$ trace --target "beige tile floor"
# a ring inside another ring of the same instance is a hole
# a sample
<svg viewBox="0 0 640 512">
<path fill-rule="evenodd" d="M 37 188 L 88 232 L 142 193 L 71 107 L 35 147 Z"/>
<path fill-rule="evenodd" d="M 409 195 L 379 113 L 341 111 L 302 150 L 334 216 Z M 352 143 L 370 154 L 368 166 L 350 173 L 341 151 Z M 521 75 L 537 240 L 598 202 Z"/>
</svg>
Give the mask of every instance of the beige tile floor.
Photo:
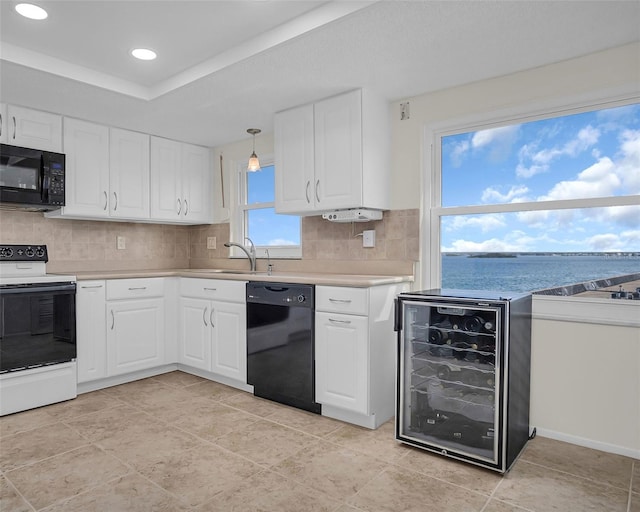
<svg viewBox="0 0 640 512">
<path fill-rule="evenodd" d="M 175 372 L 83 395 L 71 401 L 0 418 L 0 508 L 1 512 L 46 511 L 66 512 L 187 511 L 287 512 L 428 511 L 440 512 L 595 511 L 640 512 L 640 461 L 538 437 L 529 443 L 524 453 L 506 477 L 396 443 L 391 422 L 371 431 L 256 398 L 252 395 L 184 373 Z"/>
</svg>

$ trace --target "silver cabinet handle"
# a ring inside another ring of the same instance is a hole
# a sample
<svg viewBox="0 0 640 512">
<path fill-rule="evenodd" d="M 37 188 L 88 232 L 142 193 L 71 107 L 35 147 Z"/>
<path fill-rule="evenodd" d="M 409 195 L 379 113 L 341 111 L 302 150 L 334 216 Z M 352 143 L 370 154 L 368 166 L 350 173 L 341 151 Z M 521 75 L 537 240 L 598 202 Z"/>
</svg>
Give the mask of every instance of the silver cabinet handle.
<svg viewBox="0 0 640 512">
<path fill-rule="evenodd" d="M 212 307 L 211 311 L 209 316 L 210 322 L 211 327 L 213 328 L 215 327 L 213 322 L 213 318 L 214 308 Z"/>
<path fill-rule="evenodd" d="M 348 304 L 352 302 L 350 299 L 339 299 L 329 298 L 329 301 L 333 303 L 344 304 Z"/>
<path fill-rule="evenodd" d="M 16 117 L 14 116 L 12 116 L 13 122 L 13 138 L 15 141 L 16 137 L 17 130 Z"/>
<path fill-rule="evenodd" d="M 341 320 L 330 318 L 329 317 L 329 321 L 333 323 L 346 324 L 350 324 L 351 322 L 352 321 L 346 320 Z"/>
<path fill-rule="evenodd" d="M 103 285 L 90 285 L 92 286 L 86 285 L 81 286 L 82 289 L 91 289 L 102 288 Z"/>
<path fill-rule="evenodd" d="M 209 326 L 208 325 L 206 321 L 206 313 L 208 309 L 208 307 L 205 307 L 203 311 L 203 322 L 205 326 Z"/>
<path fill-rule="evenodd" d="M 113 192 L 115 202 L 114 211 L 116 211 L 118 206 L 118 200 L 117 193 L 115 192 Z"/>
<path fill-rule="evenodd" d="M 307 181 L 306 186 L 305 192 L 307 203 L 310 203 L 309 193 L 310 181 Z"/>
<path fill-rule="evenodd" d="M 177 210 L 177 214 L 180 215 L 182 210 L 182 204 L 180 199 L 178 197 L 177 202 L 177 206 L 178 206 Z"/>
<path fill-rule="evenodd" d="M 115 329 L 114 328 L 115 323 L 115 319 L 113 310 L 110 310 L 112 322 L 111 326 L 111 330 Z"/>
<path fill-rule="evenodd" d="M 184 201 L 184 207 L 185 205 L 184 212 L 185 217 L 188 213 L 188 203 L 186 198 L 182 201 Z"/>
<path fill-rule="evenodd" d="M 108 206 L 108 195 L 106 191 L 107 190 L 103 191 L 104 197 L 104 205 L 103 210 L 106 211 Z"/>
<path fill-rule="evenodd" d="M 217 291 L 217 288 L 212 288 L 204 287 L 203 290 L 208 291 Z"/>
<path fill-rule="evenodd" d="M 127 289 L 131 291 L 136 290 L 144 290 L 148 287 L 144 286 L 142 287 L 130 287 Z"/>
<path fill-rule="evenodd" d="M 319 180 L 317 180 L 315 188 L 315 194 L 317 203 L 318 202 L 320 202 L 319 191 Z"/>
</svg>

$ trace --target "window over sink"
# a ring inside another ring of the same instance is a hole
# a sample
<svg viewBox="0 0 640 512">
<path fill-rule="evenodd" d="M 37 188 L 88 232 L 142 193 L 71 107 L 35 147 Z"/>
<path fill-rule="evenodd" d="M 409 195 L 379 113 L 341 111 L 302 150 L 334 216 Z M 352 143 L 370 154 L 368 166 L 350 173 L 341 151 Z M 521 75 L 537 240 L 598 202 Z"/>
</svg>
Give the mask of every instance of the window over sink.
<svg viewBox="0 0 640 512">
<path fill-rule="evenodd" d="M 249 244 L 244 237 L 248 237 L 255 243 L 257 258 L 266 258 L 267 250 L 271 258 L 300 258 L 302 253 L 301 244 L 301 218 L 296 215 L 285 215 L 275 213 L 275 165 L 272 156 L 261 156 L 261 170 L 256 172 L 247 172 L 247 162 L 243 162 L 238 165 L 237 177 L 238 181 L 238 194 L 235 212 L 232 217 L 231 234 L 231 241 L 245 245 Z M 241 252 L 232 248 L 232 256 L 244 256 Z"/>
</svg>

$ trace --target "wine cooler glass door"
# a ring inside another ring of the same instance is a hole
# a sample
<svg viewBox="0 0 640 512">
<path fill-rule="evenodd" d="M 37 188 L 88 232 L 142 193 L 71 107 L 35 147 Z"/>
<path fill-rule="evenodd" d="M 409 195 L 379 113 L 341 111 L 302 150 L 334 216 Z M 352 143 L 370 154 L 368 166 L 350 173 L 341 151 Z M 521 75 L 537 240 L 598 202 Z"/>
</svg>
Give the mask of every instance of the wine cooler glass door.
<svg viewBox="0 0 640 512">
<path fill-rule="evenodd" d="M 480 460 L 490 464 L 497 464 L 499 459 L 499 397 L 500 325 L 501 309 L 497 307 L 462 306 L 445 302 L 403 301 L 403 324 L 400 336 L 399 436 L 426 448 L 446 453 L 455 452 L 461 456 Z"/>
</svg>

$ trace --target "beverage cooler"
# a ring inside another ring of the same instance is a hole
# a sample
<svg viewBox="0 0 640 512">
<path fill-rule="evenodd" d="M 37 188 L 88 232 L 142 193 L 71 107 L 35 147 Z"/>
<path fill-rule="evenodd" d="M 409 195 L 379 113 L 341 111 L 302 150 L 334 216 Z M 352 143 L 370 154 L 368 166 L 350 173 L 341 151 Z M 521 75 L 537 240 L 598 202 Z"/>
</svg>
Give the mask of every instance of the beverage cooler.
<svg viewBox="0 0 640 512">
<path fill-rule="evenodd" d="M 435 289 L 401 294 L 396 302 L 396 328 L 398 335 L 396 438 L 401 442 L 433 452 L 482 466 L 503 473 L 509 469 L 529 439 L 531 296 L 493 292 Z"/>
</svg>

